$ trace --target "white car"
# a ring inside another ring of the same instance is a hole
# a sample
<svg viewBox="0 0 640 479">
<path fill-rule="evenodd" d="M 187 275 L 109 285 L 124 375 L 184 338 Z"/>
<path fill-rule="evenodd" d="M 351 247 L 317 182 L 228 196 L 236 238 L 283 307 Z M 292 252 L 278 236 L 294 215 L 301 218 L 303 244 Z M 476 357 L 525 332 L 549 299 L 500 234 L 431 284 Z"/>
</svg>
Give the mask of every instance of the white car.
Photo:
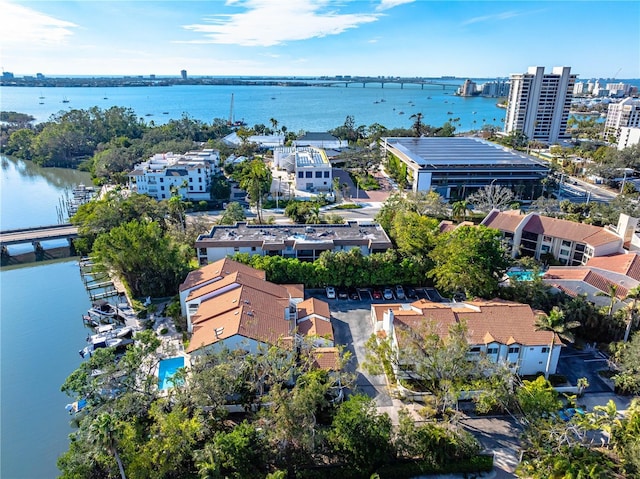
<svg viewBox="0 0 640 479">
<path fill-rule="evenodd" d="M 336 297 L 336 291 L 334 287 L 332 286 L 327 286 L 326 289 L 326 295 L 328 299 L 335 299 Z"/>
<path fill-rule="evenodd" d="M 396 285 L 395 290 L 395 294 L 398 300 L 404 300 L 406 297 L 405 292 L 402 286 L 400 285 Z"/>
<path fill-rule="evenodd" d="M 383 291 L 383 298 L 386 300 L 390 300 L 394 299 L 393 291 L 392 288 L 388 287 L 385 287 Z"/>
</svg>

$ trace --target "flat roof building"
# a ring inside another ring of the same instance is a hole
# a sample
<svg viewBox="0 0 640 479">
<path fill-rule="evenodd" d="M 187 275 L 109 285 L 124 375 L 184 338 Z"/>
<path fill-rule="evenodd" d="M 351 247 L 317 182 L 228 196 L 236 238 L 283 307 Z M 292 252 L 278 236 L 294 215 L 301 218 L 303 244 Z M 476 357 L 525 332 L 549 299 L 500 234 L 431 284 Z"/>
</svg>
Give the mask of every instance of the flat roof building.
<svg viewBox="0 0 640 479">
<path fill-rule="evenodd" d="M 324 150 L 316 147 L 278 147 L 274 149 L 274 166 L 279 169 L 283 169 L 290 173 L 293 173 L 295 178 L 295 189 L 312 193 L 323 192 L 331 192 L 333 179 L 332 172 L 332 166 L 328 159 Z"/>
<path fill-rule="evenodd" d="M 391 137 L 380 140 L 387 155 L 391 154 L 407 165 L 412 182 L 413 192 L 435 190 L 445 198 L 463 198 L 477 190 L 492 183 L 512 188 L 521 199 L 531 199 L 539 197 L 541 192 L 540 180 L 548 174 L 548 167 L 542 162 L 524 154 L 478 138 L 464 137 Z"/>
<path fill-rule="evenodd" d="M 215 225 L 208 234 L 200 235 L 195 244 L 200 265 L 204 265 L 237 253 L 247 253 L 251 255 L 276 255 L 310 261 L 317 259 L 323 251 L 346 251 L 359 248 L 363 255 L 385 251 L 393 246 L 383 227 L 377 224 L 359 224 L 352 220 L 345 224 L 323 225 L 250 225 L 244 222 L 240 222 L 233 226 L 223 225 Z"/>
</svg>

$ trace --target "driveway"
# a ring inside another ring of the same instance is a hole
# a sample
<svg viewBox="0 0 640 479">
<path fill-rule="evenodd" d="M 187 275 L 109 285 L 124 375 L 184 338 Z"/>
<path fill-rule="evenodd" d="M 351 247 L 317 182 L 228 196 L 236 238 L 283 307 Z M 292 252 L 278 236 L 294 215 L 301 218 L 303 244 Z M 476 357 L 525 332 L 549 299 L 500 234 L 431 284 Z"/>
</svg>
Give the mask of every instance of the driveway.
<svg viewBox="0 0 640 479">
<path fill-rule="evenodd" d="M 384 375 L 369 375 L 362 366 L 366 355 L 364 345 L 373 332 L 370 314 L 370 300 L 329 300 L 322 298 L 329 303 L 332 315 L 331 319 L 334 330 L 335 343 L 343 345 L 352 354 L 352 358 L 346 369 L 356 375 L 356 390 L 373 398 L 378 406 L 382 408 L 393 407 L 393 402 L 388 393 L 386 380 Z"/>
<path fill-rule="evenodd" d="M 607 360 L 606 356 L 597 350 L 578 350 L 570 346 L 562 348 L 558 364 L 557 373 L 565 376 L 571 385 L 576 385 L 579 378 L 586 377 L 589 383 L 589 387 L 585 390 L 585 394 L 593 394 L 598 393 L 611 392 L 612 388 L 602 378 L 598 373 L 598 370 L 607 369 Z"/>
</svg>

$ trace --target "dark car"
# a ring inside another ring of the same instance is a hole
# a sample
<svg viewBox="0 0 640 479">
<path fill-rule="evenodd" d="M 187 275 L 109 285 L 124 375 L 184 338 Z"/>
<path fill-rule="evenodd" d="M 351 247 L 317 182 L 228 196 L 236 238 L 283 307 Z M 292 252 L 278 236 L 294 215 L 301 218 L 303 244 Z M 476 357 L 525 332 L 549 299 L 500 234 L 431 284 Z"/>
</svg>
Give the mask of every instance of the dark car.
<svg viewBox="0 0 640 479">
<path fill-rule="evenodd" d="M 378 300 L 382 299 L 382 294 L 381 290 L 376 288 L 372 291 L 372 295 L 373 299 Z"/>
<path fill-rule="evenodd" d="M 418 299 L 417 291 L 413 288 L 412 287 L 408 287 L 406 290 L 406 297 L 409 299 Z"/>
<path fill-rule="evenodd" d="M 356 288 L 354 287 L 352 287 L 348 289 L 348 293 L 349 299 L 354 300 L 360 300 L 360 296 Z"/>
<path fill-rule="evenodd" d="M 348 293 L 347 289 L 343 288 L 339 288 L 337 292 L 338 299 L 348 299 Z"/>
</svg>

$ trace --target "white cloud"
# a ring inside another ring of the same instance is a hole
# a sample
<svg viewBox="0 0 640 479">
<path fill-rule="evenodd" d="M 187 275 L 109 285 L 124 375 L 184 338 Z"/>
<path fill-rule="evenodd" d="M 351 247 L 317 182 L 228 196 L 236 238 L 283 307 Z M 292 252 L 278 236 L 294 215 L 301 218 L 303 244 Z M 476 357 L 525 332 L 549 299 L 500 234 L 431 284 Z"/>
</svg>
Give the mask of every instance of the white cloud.
<svg viewBox="0 0 640 479">
<path fill-rule="evenodd" d="M 481 16 L 471 18 L 462 22 L 462 25 L 466 25 L 483 22 L 497 20 L 504 20 L 519 16 L 523 14 L 513 11 L 508 11 L 496 14 Z"/>
<path fill-rule="evenodd" d="M 74 33 L 73 29 L 79 27 L 74 23 L 58 19 L 24 6 L 6 1 L 0 1 L 0 31 L 2 31 L 2 45 L 19 45 L 23 47 L 34 46 L 40 48 L 46 45 L 54 45 L 65 43 Z"/>
<path fill-rule="evenodd" d="M 185 25 L 184 29 L 203 34 L 203 38 L 189 43 L 204 43 L 233 44 L 245 46 L 271 46 L 280 45 L 289 41 L 296 41 L 339 34 L 363 24 L 374 22 L 379 19 L 379 15 L 364 13 L 340 13 L 337 9 L 339 5 L 331 0 L 230 0 L 226 4 L 246 9 L 245 12 L 225 15 L 213 15 L 204 19 L 204 23 Z"/>
<path fill-rule="evenodd" d="M 381 2 L 380 3 L 376 9 L 377 11 L 381 11 L 390 9 L 400 5 L 414 2 L 416 0 L 381 0 Z"/>
</svg>

